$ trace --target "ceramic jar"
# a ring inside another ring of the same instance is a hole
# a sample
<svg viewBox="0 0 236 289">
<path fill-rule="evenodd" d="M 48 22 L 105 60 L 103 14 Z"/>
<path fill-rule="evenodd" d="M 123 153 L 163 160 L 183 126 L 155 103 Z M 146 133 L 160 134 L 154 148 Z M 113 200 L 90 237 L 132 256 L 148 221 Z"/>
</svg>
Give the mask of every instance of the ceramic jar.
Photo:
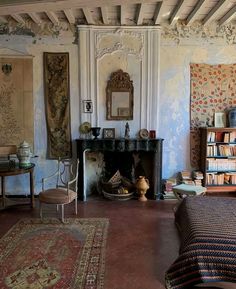
<svg viewBox="0 0 236 289">
<path fill-rule="evenodd" d="M 147 199 L 145 195 L 146 193 L 149 188 L 149 180 L 147 179 L 143 176 L 139 176 L 137 180 L 136 181 L 135 185 L 139 196 L 139 201 L 147 201 Z"/>
<path fill-rule="evenodd" d="M 30 161 L 31 156 L 32 158 L 32 153 L 31 153 L 29 144 L 25 141 L 23 141 L 19 146 L 17 152 L 17 157 L 19 160 L 19 165 L 22 167 L 26 167 L 30 166 L 31 162 Z"/>
<path fill-rule="evenodd" d="M 232 127 L 236 127 L 236 107 L 232 108 L 231 108 L 228 113 L 229 126 Z"/>
</svg>

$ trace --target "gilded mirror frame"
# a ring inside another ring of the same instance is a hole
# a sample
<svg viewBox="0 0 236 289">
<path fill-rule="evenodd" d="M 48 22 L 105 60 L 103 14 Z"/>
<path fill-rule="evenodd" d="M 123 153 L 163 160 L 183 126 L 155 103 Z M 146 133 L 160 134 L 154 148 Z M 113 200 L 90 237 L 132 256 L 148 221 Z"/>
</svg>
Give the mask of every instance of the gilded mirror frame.
<svg viewBox="0 0 236 289">
<path fill-rule="evenodd" d="M 106 89 L 106 120 L 133 120 L 133 82 L 130 78 L 129 74 L 121 69 L 112 73 L 110 78 L 108 81 Z"/>
</svg>

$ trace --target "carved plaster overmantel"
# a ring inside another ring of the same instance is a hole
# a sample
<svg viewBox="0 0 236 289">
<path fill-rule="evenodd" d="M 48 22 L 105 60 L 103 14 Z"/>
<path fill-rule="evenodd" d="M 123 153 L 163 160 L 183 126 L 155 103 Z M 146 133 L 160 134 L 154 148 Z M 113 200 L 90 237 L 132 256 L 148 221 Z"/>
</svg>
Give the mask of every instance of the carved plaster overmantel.
<svg viewBox="0 0 236 289">
<path fill-rule="evenodd" d="M 80 104 L 85 100 L 92 100 L 94 107 L 94 111 L 91 115 L 83 113 L 82 106 L 80 112 L 80 119 L 81 123 L 88 121 L 94 126 L 109 127 L 114 127 L 117 131 L 121 131 L 121 122 L 112 123 L 106 120 L 106 115 L 105 108 L 106 104 L 105 97 L 105 90 L 106 84 L 112 72 L 121 69 L 128 72 L 134 81 L 134 116 L 133 120 L 130 124 L 131 128 L 131 136 L 135 137 L 141 128 L 154 129 L 158 130 L 159 97 L 160 37 L 160 27 L 156 26 L 144 26 L 140 27 L 136 26 L 96 26 L 78 25 L 78 32 L 79 60 L 79 69 L 80 85 L 79 90 Z"/>
<path fill-rule="evenodd" d="M 118 50 L 120 50 L 128 54 L 132 54 L 136 57 L 141 60 L 143 56 L 144 39 L 144 35 L 135 30 L 136 31 L 128 31 L 124 29 L 120 28 L 117 28 L 117 29 L 110 32 L 106 31 L 101 32 L 96 35 L 96 58 L 100 58 L 107 54 L 110 54 Z M 108 38 L 113 39 L 113 42 L 111 43 L 110 44 L 108 40 L 107 46 L 102 43 L 106 43 L 106 39 L 110 39 Z M 128 40 L 132 40 L 132 46 L 130 41 Z"/>
</svg>

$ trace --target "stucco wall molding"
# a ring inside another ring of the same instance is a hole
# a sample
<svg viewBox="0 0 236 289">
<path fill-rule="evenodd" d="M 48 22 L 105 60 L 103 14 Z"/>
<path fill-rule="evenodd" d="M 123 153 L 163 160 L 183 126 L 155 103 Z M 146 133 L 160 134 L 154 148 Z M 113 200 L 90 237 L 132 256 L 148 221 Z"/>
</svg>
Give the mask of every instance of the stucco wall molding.
<svg viewBox="0 0 236 289">
<path fill-rule="evenodd" d="M 88 121 L 95 125 L 103 124 L 102 127 L 109 127 L 110 123 L 105 120 L 105 86 L 111 72 L 118 69 L 122 69 L 128 72 L 134 78 L 133 80 L 136 85 L 135 113 L 133 121 L 133 128 L 131 121 L 132 136 L 135 136 L 139 129 L 144 128 L 158 130 L 159 92 L 159 75 L 160 28 L 155 26 L 132 27 L 130 26 L 121 27 L 111 26 L 86 26 L 82 25 L 78 26 L 79 52 L 79 59 L 80 103 L 86 99 L 91 99 L 94 104 L 94 113 L 89 115 L 81 112 L 80 122 Z M 120 123 L 116 121 L 114 127 L 120 130 Z M 113 58 L 117 58 L 116 62 Z"/>
<path fill-rule="evenodd" d="M 228 23 L 224 25 L 219 26 L 218 24 L 214 22 L 208 25 L 202 25 L 200 22 L 196 21 L 191 25 L 187 25 L 179 20 L 174 26 L 167 25 L 162 27 L 162 44 L 193 45 L 200 45 L 198 44 L 207 45 L 211 44 L 218 45 L 231 45 L 236 43 L 236 25 L 232 23 Z"/>
</svg>

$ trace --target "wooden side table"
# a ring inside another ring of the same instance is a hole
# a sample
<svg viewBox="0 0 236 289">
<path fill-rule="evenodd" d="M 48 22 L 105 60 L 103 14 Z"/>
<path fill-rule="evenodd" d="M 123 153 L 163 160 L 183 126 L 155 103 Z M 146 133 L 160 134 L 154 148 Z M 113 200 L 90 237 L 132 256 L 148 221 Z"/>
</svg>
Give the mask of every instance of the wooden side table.
<svg viewBox="0 0 236 289">
<path fill-rule="evenodd" d="M 0 167 L 1 186 L 2 199 L 3 207 L 7 206 L 6 205 L 5 185 L 5 177 L 9 176 L 13 176 L 18 175 L 29 173 L 30 181 L 30 202 L 31 208 L 34 208 L 34 170 L 35 164 L 31 163 L 30 166 L 26 167 L 26 168 L 18 166 L 17 166 L 13 168 L 4 167 Z"/>
</svg>

